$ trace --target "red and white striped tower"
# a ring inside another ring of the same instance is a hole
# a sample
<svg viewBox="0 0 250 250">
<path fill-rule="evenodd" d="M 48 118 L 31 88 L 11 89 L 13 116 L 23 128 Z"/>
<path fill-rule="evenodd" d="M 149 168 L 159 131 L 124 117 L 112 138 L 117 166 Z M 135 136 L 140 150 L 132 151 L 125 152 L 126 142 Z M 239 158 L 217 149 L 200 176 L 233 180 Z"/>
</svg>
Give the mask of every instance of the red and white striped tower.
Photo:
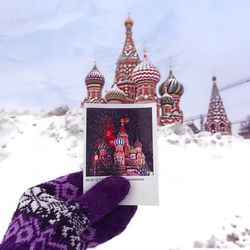
<svg viewBox="0 0 250 250">
<path fill-rule="evenodd" d="M 116 64 L 115 81 L 120 89 L 124 92 L 127 98 L 127 102 L 129 103 L 134 102 L 135 94 L 135 86 L 132 80 L 132 72 L 134 69 L 140 62 L 139 56 L 135 47 L 134 40 L 133 42 L 132 31 L 133 21 L 128 15 L 128 17 L 125 21 L 126 32 L 126 36 L 124 46 L 121 55 L 120 55 Z"/>
<path fill-rule="evenodd" d="M 231 134 L 231 122 L 228 120 L 226 112 L 220 95 L 216 81 L 215 75 L 212 79 L 213 83 L 212 91 L 209 106 L 207 118 L 207 120 L 205 123 L 205 130 L 210 132 L 213 133 L 220 132 L 223 134 Z"/>
</svg>

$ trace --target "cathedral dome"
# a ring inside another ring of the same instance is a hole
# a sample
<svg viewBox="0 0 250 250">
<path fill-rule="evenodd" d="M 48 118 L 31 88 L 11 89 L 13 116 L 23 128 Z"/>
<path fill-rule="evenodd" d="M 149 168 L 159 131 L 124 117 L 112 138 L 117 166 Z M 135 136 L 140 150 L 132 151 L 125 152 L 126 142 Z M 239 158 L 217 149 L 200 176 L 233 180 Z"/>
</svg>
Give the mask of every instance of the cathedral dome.
<svg viewBox="0 0 250 250">
<path fill-rule="evenodd" d="M 142 82 L 153 82 L 156 84 L 159 82 L 160 78 L 160 73 L 158 69 L 152 64 L 148 60 L 146 52 L 144 52 L 144 59 L 141 63 L 136 66 L 132 73 L 132 81 L 136 84 L 138 84 Z"/>
<path fill-rule="evenodd" d="M 137 154 L 137 150 L 136 149 L 132 147 L 129 151 L 130 154 Z"/>
<path fill-rule="evenodd" d="M 124 101 L 125 97 L 125 93 L 118 87 L 116 83 L 115 83 L 111 90 L 108 91 L 105 96 L 106 101 L 108 102 L 113 100 Z"/>
<path fill-rule="evenodd" d="M 134 147 L 137 148 L 137 147 L 142 148 L 142 144 L 139 140 L 138 137 L 134 144 Z"/>
<path fill-rule="evenodd" d="M 178 95 L 180 96 L 184 93 L 184 89 L 183 85 L 179 82 L 177 80 L 174 76 L 172 72 L 172 70 L 170 70 L 168 78 L 160 85 L 159 90 L 160 95 L 163 96 L 166 92 L 171 95 L 172 94 Z"/>
<path fill-rule="evenodd" d="M 122 137 L 118 137 L 114 140 L 114 144 L 115 146 L 120 145 L 124 145 L 125 143 L 124 139 L 120 138 Z"/>
<path fill-rule="evenodd" d="M 98 149 L 100 150 L 105 149 L 106 150 L 110 149 L 109 148 L 108 144 L 104 141 L 103 140 L 100 144 L 99 142 Z"/>
<path fill-rule="evenodd" d="M 125 26 L 128 25 L 133 25 L 133 21 L 130 17 L 129 15 L 126 20 L 124 22 Z"/>
<path fill-rule="evenodd" d="M 174 101 L 173 97 L 166 92 L 160 99 L 162 105 L 173 105 Z"/>
<path fill-rule="evenodd" d="M 93 68 L 86 77 L 85 80 L 86 85 L 98 84 L 102 86 L 104 85 L 105 81 L 105 79 L 101 72 L 99 71 L 96 65 L 95 64 Z"/>
</svg>

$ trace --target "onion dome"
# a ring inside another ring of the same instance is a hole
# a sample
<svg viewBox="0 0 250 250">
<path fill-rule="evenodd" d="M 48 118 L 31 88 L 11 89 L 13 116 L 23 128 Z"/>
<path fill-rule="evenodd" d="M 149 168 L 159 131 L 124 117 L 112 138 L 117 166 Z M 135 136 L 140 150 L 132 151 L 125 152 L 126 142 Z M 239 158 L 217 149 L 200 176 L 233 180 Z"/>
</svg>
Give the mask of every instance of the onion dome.
<svg viewBox="0 0 250 250">
<path fill-rule="evenodd" d="M 116 100 L 117 101 L 121 101 L 122 103 L 125 99 L 125 93 L 118 87 L 116 83 L 114 83 L 114 84 L 111 90 L 110 90 L 106 93 L 105 98 L 107 102 Z"/>
<path fill-rule="evenodd" d="M 103 141 L 99 143 L 98 148 L 100 150 L 105 149 L 106 150 L 110 149 L 109 148 L 108 144 L 104 141 Z"/>
<path fill-rule="evenodd" d="M 132 147 L 129 151 L 130 154 L 137 154 L 137 150 L 136 149 Z"/>
<path fill-rule="evenodd" d="M 120 137 L 118 137 L 114 140 L 114 144 L 115 146 L 120 145 L 124 145 L 125 143 L 124 139 Z"/>
<path fill-rule="evenodd" d="M 125 26 L 128 25 L 133 25 L 133 21 L 130 17 L 129 14 L 127 18 L 124 22 Z"/>
<path fill-rule="evenodd" d="M 85 80 L 86 85 L 98 84 L 102 86 L 104 85 L 105 81 L 105 79 L 101 72 L 99 71 L 96 65 L 95 64 L 93 68 L 86 77 Z"/>
<path fill-rule="evenodd" d="M 162 105 L 173 105 L 174 101 L 173 97 L 166 92 L 160 99 Z"/>
<path fill-rule="evenodd" d="M 132 81 L 136 84 L 138 84 L 142 82 L 153 82 L 156 84 L 159 82 L 160 78 L 160 73 L 158 69 L 152 64 L 148 60 L 146 51 L 144 51 L 144 58 L 142 62 L 135 67 L 132 73 Z"/>
<path fill-rule="evenodd" d="M 173 94 L 181 96 L 184 92 L 184 88 L 182 84 L 179 82 L 177 80 L 174 76 L 172 72 L 172 70 L 170 70 L 168 78 L 160 85 L 159 90 L 160 95 L 163 96 L 166 92 L 171 95 Z"/>
<path fill-rule="evenodd" d="M 138 137 L 134 144 L 134 147 L 137 148 L 137 147 L 142 148 L 142 144 L 139 140 Z"/>
</svg>

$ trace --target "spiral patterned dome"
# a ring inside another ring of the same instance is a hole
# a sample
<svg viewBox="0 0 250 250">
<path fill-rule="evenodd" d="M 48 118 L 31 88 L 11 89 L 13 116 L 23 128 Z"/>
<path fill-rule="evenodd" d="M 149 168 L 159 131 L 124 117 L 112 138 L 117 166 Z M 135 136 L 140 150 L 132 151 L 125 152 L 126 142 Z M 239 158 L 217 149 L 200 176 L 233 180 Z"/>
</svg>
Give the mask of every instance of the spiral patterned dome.
<svg viewBox="0 0 250 250">
<path fill-rule="evenodd" d="M 118 137 L 114 140 L 114 144 L 115 146 L 120 145 L 124 145 L 125 143 L 124 139 L 120 138 L 122 137 Z"/>
<path fill-rule="evenodd" d="M 173 97 L 166 92 L 160 99 L 162 105 L 173 105 L 174 101 Z"/>
<path fill-rule="evenodd" d="M 104 141 L 103 141 L 99 143 L 98 148 L 100 150 L 104 149 L 107 150 L 109 149 L 109 145 Z"/>
<path fill-rule="evenodd" d="M 159 90 L 160 95 L 162 96 L 166 93 L 170 94 L 175 94 L 180 96 L 184 93 L 184 89 L 183 85 L 179 82 L 177 80 L 174 76 L 172 72 L 172 70 L 170 70 L 168 78 L 160 85 Z"/>
<path fill-rule="evenodd" d="M 156 84 L 159 82 L 160 78 L 160 73 L 158 69 L 152 64 L 148 60 L 146 52 L 144 52 L 144 59 L 141 63 L 136 66 L 132 73 L 132 81 L 136 84 L 138 84 L 142 82 L 153 82 Z"/>
<path fill-rule="evenodd" d="M 93 68 L 90 72 L 86 77 L 85 80 L 86 85 L 98 84 L 102 86 L 104 85 L 105 81 L 105 79 L 101 72 L 99 71 L 96 65 L 95 64 Z"/>
<path fill-rule="evenodd" d="M 111 90 L 108 91 L 105 96 L 105 100 L 108 102 L 110 101 L 117 100 L 123 102 L 125 100 L 125 96 L 126 97 L 124 92 L 118 87 L 116 83 L 115 82 Z"/>
<path fill-rule="evenodd" d="M 140 142 L 138 138 L 137 139 L 135 143 L 134 142 L 134 147 L 137 148 L 137 147 L 142 148 L 142 143 Z"/>
</svg>

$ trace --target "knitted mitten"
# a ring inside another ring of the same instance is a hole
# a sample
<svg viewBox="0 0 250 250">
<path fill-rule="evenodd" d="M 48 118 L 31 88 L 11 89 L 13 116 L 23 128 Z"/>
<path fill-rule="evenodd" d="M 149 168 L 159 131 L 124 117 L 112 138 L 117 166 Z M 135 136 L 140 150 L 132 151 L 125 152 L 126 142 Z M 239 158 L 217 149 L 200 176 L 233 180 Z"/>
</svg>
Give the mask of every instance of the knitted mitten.
<svg viewBox="0 0 250 250">
<path fill-rule="evenodd" d="M 0 250 L 81 250 L 93 247 L 106 241 L 121 233 L 126 227 L 136 211 L 137 206 L 118 206 L 128 193 L 130 186 L 129 181 L 121 177 L 108 177 L 97 184 L 91 189 L 83 195 L 83 176 L 82 172 L 77 172 L 39 185 L 29 189 L 23 194 L 19 202 L 17 209 L 14 214 L 10 225 L 4 237 Z"/>
</svg>

